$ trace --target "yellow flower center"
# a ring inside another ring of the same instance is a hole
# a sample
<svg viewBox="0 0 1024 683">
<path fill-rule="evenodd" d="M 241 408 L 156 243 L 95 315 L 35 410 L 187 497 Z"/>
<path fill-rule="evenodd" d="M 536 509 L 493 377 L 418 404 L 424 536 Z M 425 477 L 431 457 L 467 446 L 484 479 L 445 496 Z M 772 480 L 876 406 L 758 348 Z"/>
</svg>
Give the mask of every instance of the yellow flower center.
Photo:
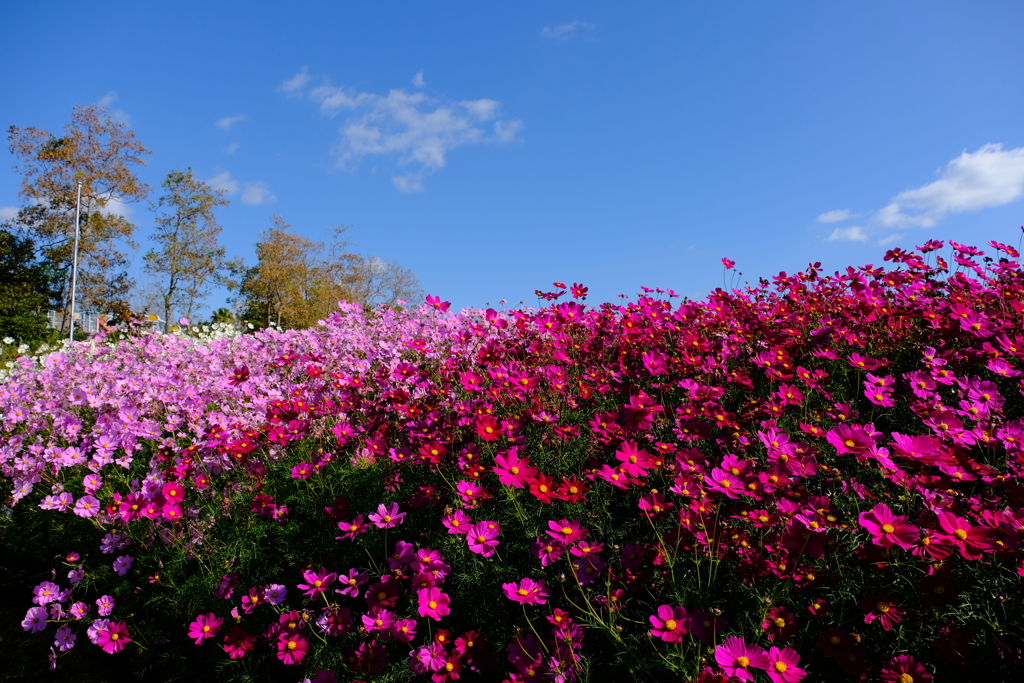
<svg viewBox="0 0 1024 683">
<path fill-rule="evenodd" d="M 885 524 L 881 527 L 884 533 L 890 534 L 895 532 L 895 528 L 893 525 L 889 524 Z"/>
<path fill-rule="evenodd" d="M 962 529 L 957 529 L 953 532 L 953 536 L 957 539 L 961 541 L 966 540 L 968 536 L 967 532 Z"/>
<path fill-rule="evenodd" d="M 779 628 L 782 628 L 786 626 L 786 621 L 782 617 L 779 617 L 775 618 L 773 623 Z"/>
<path fill-rule="evenodd" d="M 749 665 L 749 660 L 746 656 L 741 656 L 736 658 L 736 663 L 738 667 L 746 669 Z"/>
<path fill-rule="evenodd" d="M 776 661 L 774 665 L 775 670 L 780 673 L 783 673 L 788 669 L 785 663 L 781 661 Z"/>
<path fill-rule="evenodd" d="M 518 467 L 512 466 L 509 471 L 516 476 L 520 471 Z"/>
<path fill-rule="evenodd" d="M 671 630 L 675 630 L 677 626 L 677 622 L 671 619 L 667 621 L 666 620 L 665 625 L 666 629 Z"/>
<path fill-rule="evenodd" d="M 900 674 L 899 683 L 913 683 L 914 679 L 911 675 L 907 673 Z"/>
<path fill-rule="evenodd" d="M 428 602 L 428 607 L 431 609 L 436 609 L 438 605 L 437 601 L 432 600 Z"/>
<path fill-rule="evenodd" d="M 878 611 L 884 614 L 890 611 L 890 607 L 887 603 L 879 602 L 876 607 Z"/>
<path fill-rule="evenodd" d="M 833 635 L 830 639 L 830 643 L 834 646 L 838 646 L 840 644 L 841 640 L 838 636 Z"/>
</svg>

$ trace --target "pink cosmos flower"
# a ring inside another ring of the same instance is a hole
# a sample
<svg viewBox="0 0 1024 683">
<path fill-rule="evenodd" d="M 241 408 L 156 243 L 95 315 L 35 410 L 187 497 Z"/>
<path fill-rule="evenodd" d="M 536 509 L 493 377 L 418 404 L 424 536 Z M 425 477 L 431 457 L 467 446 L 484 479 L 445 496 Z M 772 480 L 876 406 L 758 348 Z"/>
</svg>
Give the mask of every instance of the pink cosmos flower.
<svg viewBox="0 0 1024 683">
<path fill-rule="evenodd" d="M 339 540 L 343 538 L 347 538 L 351 540 L 355 540 L 356 536 L 366 532 L 369 526 L 364 523 L 364 516 L 359 513 L 352 522 L 342 521 L 338 522 L 338 528 L 343 532 L 343 536 L 339 536 L 334 540 Z"/>
<path fill-rule="evenodd" d="M 513 583 L 507 583 L 503 584 L 503 589 L 507 598 L 516 602 L 523 604 L 546 604 L 546 598 L 550 595 L 545 586 L 544 580 L 535 581 L 528 577 L 524 577 L 519 584 Z"/>
<path fill-rule="evenodd" d="M 185 490 L 183 485 L 177 482 L 169 482 L 162 487 L 161 492 L 168 503 L 176 502 L 180 503 L 184 497 Z"/>
<path fill-rule="evenodd" d="M 78 499 L 73 510 L 76 515 L 87 518 L 92 517 L 99 513 L 103 507 L 97 499 L 89 494 Z"/>
<path fill-rule="evenodd" d="M 31 607 L 27 612 L 26 615 L 21 623 L 23 630 L 33 633 L 42 631 L 46 629 L 47 621 L 49 615 L 47 609 L 41 606 Z"/>
<path fill-rule="evenodd" d="M 385 609 L 380 609 L 361 617 L 364 627 L 368 632 L 377 631 L 390 631 L 391 628 L 395 621 L 395 616 L 393 612 Z"/>
<path fill-rule="evenodd" d="M 548 522 L 549 529 L 547 534 L 563 544 L 568 545 L 586 539 L 589 533 L 587 529 L 581 528 L 581 524 L 575 520 L 567 520 L 563 519 L 561 520 Z"/>
<path fill-rule="evenodd" d="M 766 670 L 770 679 L 775 683 L 797 683 L 807 676 L 807 672 L 797 666 L 799 662 L 799 656 L 797 652 L 790 648 L 781 649 L 777 647 L 771 647 L 766 655 L 767 663 Z"/>
<path fill-rule="evenodd" d="M 754 677 L 750 669 L 754 668 L 763 669 L 768 668 L 768 658 L 765 652 L 758 646 L 745 643 L 740 637 L 729 637 L 724 640 L 723 644 L 717 647 L 715 653 L 716 661 L 726 674 L 741 681 L 753 681 Z"/>
<path fill-rule="evenodd" d="M 133 562 L 133 557 L 129 556 L 120 556 L 113 562 L 113 568 L 119 576 L 125 576 L 129 570 Z"/>
<path fill-rule="evenodd" d="M 110 615 L 114 609 L 115 603 L 114 599 L 110 595 L 105 595 L 96 600 L 99 615 L 105 617 Z"/>
<path fill-rule="evenodd" d="M 399 507 L 397 503 L 392 502 L 387 506 L 380 504 L 376 513 L 371 513 L 369 516 L 370 521 L 378 528 L 385 529 L 393 528 L 401 524 L 404 520 L 406 513 L 399 513 Z"/>
<path fill-rule="evenodd" d="M 904 549 L 911 549 L 916 543 L 919 537 L 919 531 L 917 527 L 907 521 L 907 517 L 893 514 L 890 508 L 884 504 L 877 504 L 869 511 L 860 513 L 859 522 L 872 536 L 872 543 L 890 549 L 894 544 Z"/>
<path fill-rule="evenodd" d="M 353 597 L 357 597 L 359 593 L 359 587 L 367 582 L 369 577 L 368 573 L 364 572 L 360 572 L 357 568 L 352 568 L 348 574 L 342 574 L 338 577 L 341 588 L 335 589 L 335 593 L 346 595 Z"/>
<path fill-rule="evenodd" d="M 286 598 L 287 594 L 287 590 L 285 586 L 278 584 L 270 584 L 265 589 L 264 593 L 266 601 L 270 604 L 275 606 L 281 604 Z"/>
<path fill-rule="evenodd" d="M 293 632 L 294 633 L 283 633 L 278 636 L 278 640 L 277 647 L 278 651 L 277 656 L 285 665 L 299 665 L 308 652 L 309 644 L 301 634 Z"/>
<path fill-rule="evenodd" d="M 412 619 L 401 619 L 393 622 L 390 629 L 392 638 L 401 642 L 410 642 L 415 638 L 417 622 Z"/>
<path fill-rule="evenodd" d="M 667 605 L 658 606 L 656 615 L 650 615 L 649 619 L 652 626 L 650 630 L 651 635 L 659 638 L 665 642 L 680 642 L 689 631 L 692 621 L 684 607 L 674 607 Z"/>
<path fill-rule="evenodd" d="M 621 463 L 618 468 L 625 474 L 631 477 L 643 477 L 647 475 L 647 470 L 654 467 L 654 461 L 645 450 L 638 448 L 636 441 L 630 440 L 622 443 L 616 452 L 616 457 Z"/>
<path fill-rule="evenodd" d="M 55 641 L 54 645 L 62 652 L 66 652 L 74 647 L 76 641 L 76 637 L 68 625 L 62 625 L 55 634 Z"/>
<path fill-rule="evenodd" d="M 302 573 L 306 583 L 296 586 L 313 601 L 317 600 L 330 586 L 336 580 L 337 574 L 332 572 L 328 573 L 326 569 L 322 567 L 317 571 L 307 570 Z"/>
<path fill-rule="evenodd" d="M 442 522 L 447 529 L 449 534 L 467 534 L 472 524 L 472 519 L 460 509 L 450 514 L 447 514 L 442 517 Z"/>
<path fill-rule="evenodd" d="M 532 545 L 532 548 L 534 557 L 541 560 L 541 564 L 545 567 L 561 558 L 564 552 L 565 545 L 553 539 L 544 539 L 538 536 Z"/>
<path fill-rule="evenodd" d="M 494 547 L 500 545 L 498 538 L 500 534 L 500 525 L 495 521 L 482 521 L 472 526 L 466 537 L 470 550 L 485 557 L 491 557 L 494 553 Z"/>
<path fill-rule="evenodd" d="M 976 560 L 982 558 L 982 551 L 989 551 L 991 547 L 988 530 L 982 527 L 972 527 L 969 521 L 952 513 L 943 511 L 937 514 L 939 524 L 944 534 L 939 534 L 940 538 L 947 543 L 956 546 L 965 560 Z"/>
<path fill-rule="evenodd" d="M 444 616 L 448 615 L 451 612 L 448 606 L 450 602 L 449 596 L 435 587 L 423 588 L 417 592 L 418 604 L 418 608 L 420 616 L 433 618 L 438 621 Z"/>
<path fill-rule="evenodd" d="M 103 650 L 109 654 L 114 654 L 122 651 L 127 644 L 131 641 L 125 620 L 115 623 L 111 622 L 106 629 L 99 633 L 97 643 Z"/>
<path fill-rule="evenodd" d="M 214 613 L 208 613 L 205 615 L 199 615 L 194 622 L 190 623 L 188 638 L 195 638 L 195 644 L 199 645 L 215 636 L 223 623 L 223 619 L 219 618 Z"/>
<path fill-rule="evenodd" d="M 43 581 L 33 589 L 34 597 L 32 602 L 38 605 L 45 605 L 59 599 L 60 591 L 59 586 L 52 582 L 48 581 Z"/>
<path fill-rule="evenodd" d="M 312 465 L 302 462 L 292 468 L 291 475 L 293 479 L 307 479 L 312 475 L 315 469 Z"/>
<path fill-rule="evenodd" d="M 933 680 L 932 676 L 923 665 L 908 655 L 900 655 L 893 658 L 881 671 L 881 680 L 887 683 L 905 683 L 909 681 L 924 683 Z"/>
<path fill-rule="evenodd" d="M 86 635 L 92 643 L 98 645 L 100 634 L 104 632 L 109 628 L 110 620 L 102 618 L 94 619 L 87 629 Z"/>
<path fill-rule="evenodd" d="M 519 458 L 514 448 L 506 453 L 498 455 L 495 459 L 494 473 L 498 475 L 500 482 L 504 485 L 519 488 L 527 488 L 535 478 L 538 470 L 530 466 L 530 461 L 527 457 Z"/>
<path fill-rule="evenodd" d="M 878 620 L 885 631 L 890 631 L 900 622 L 905 611 L 901 609 L 892 601 L 881 597 L 877 593 L 867 598 L 860 603 L 861 608 L 868 612 L 863 621 L 868 624 Z"/>
</svg>

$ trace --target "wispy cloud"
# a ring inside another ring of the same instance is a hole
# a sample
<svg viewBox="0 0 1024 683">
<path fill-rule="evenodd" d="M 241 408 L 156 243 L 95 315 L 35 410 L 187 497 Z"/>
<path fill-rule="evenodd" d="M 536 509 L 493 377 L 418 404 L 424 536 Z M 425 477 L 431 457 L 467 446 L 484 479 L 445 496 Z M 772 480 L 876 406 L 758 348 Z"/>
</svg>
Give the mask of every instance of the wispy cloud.
<svg viewBox="0 0 1024 683">
<path fill-rule="evenodd" d="M 865 241 L 870 235 L 885 232 L 892 236 L 892 229 L 935 226 L 950 214 L 973 212 L 1004 205 L 1024 197 L 1024 146 L 1005 150 L 1002 144 L 989 143 L 972 152 L 965 151 L 938 170 L 939 180 L 896 194 L 886 206 L 872 213 L 862 226 L 836 229 L 826 240 L 848 240 Z M 853 216 L 845 209 L 822 214 L 817 220 L 824 223 L 845 220 Z M 890 238 L 883 238 L 881 244 Z"/>
<path fill-rule="evenodd" d="M 818 216 L 816 220 L 821 223 L 829 223 L 838 222 L 850 219 L 852 217 L 852 213 L 847 209 L 843 209 L 839 210 L 835 210 L 824 213 Z"/>
<path fill-rule="evenodd" d="M 245 184 L 244 188 L 241 195 L 241 200 L 243 204 L 255 206 L 277 202 L 277 198 L 271 191 L 269 185 L 261 181 L 253 181 Z"/>
<path fill-rule="evenodd" d="M 243 114 L 233 116 L 225 117 L 217 121 L 215 125 L 219 128 L 226 131 L 230 130 L 237 124 L 247 119 L 248 115 Z"/>
<path fill-rule="evenodd" d="M 239 147 L 239 143 L 235 142 L 236 143 L 231 143 L 225 146 L 223 150 L 226 154 L 232 154 L 237 151 Z"/>
<path fill-rule="evenodd" d="M 868 237 L 863 227 L 859 226 L 853 226 L 845 228 L 836 228 L 827 239 L 826 241 L 858 241 L 863 242 L 867 241 Z"/>
<path fill-rule="evenodd" d="M 321 83 L 315 86 L 304 68 L 294 77 L 284 82 L 278 89 L 292 96 L 302 97 L 317 104 L 321 113 L 326 116 L 346 115 L 333 151 L 339 168 L 354 168 L 363 157 L 395 157 L 396 166 L 408 169 L 394 174 L 392 181 L 399 190 L 405 192 L 422 192 L 424 177 L 445 167 L 447 153 L 465 145 L 510 143 L 516 140 L 523 126 L 521 120 L 502 118 L 500 102 L 490 99 L 452 101 L 431 97 L 422 92 L 409 93 L 401 89 L 395 89 L 383 95 L 333 85 L 326 79 L 317 79 Z"/>
<path fill-rule="evenodd" d="M 885 207 L 877 213 L 877 219 L 881 225 L 888 227 L 919 226 L 932 227 L 948 214 L 976 211 L 1009 203 L 1024 195 L 1024 147 L 1004 150 L 1001 144 L 986 144 L 973 153 L 964 152 L 941 169 L 939 180 L 915 189 L 900 193 Z"/>
<path fill-rule="evenodd" d="M 14 219 L 17 215 L 19 211 L 17 207 L 0 207 L 0 221 L 8 221 Z"/>
<path fill-rule="evenodd" d="M 112 121 L 126 124 L 130 123 L 130 117 L 124 110 L 112 106 L 116 102 L 119 96 L 115 91 L 109 91 L 95 103 L 105 110 Z"/>
<path fill-rule="evenodd" d="M 541 32 L 541 37 L 558 40 L 564 40 L 569 38 L 581 31 L 589 31 L 596 28 L 595 24 L 581 21 L 574 21 L 566 24 L 551 26 L 545 26 Z"/>
<path fill-rule="evenodd" d="M 415 87 L 420 88 L 425 87 L 425 83 L 422 69 L 416 73 L 411 82 Z"/>
<path fill-rule="evenodd" d="M 311 78 L 308 72 L 308 68 L 303 66 L 296 75 L 291 78 L 284 81 L 279 87 L 279 91 L 289 94 L 294 94 L 299 92 L 305 88 Z"/>
<path fill-rule="evenodd" d="M 244 205 L 257 206 L 276 202 L 277 198 L 271 190 L 268 184 L 262 181 L 240 181 L 236 179 L 226 170 L 212 177 L 206 181 L 213 189 L 222 191 L 230 197 L 241 192 L 240 200 Z"/>
</svg>

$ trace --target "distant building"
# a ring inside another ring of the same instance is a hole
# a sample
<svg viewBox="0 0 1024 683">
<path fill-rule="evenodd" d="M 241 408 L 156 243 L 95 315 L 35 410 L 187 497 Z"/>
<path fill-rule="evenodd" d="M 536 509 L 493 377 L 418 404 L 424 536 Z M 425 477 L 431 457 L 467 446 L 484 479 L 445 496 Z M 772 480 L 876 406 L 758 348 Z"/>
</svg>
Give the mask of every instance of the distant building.
<svg viewBox="0 0 1024 683">
<path fill-rule="evenodd" d="M 107 325 L 110 315 L 94 311 L 76 311 L 74 314 L 74 321 L 76 330 L 80 330 L 90 334 L 96 333 L 103 329 L 107 329 Z M 47 312 L 48 322 L 48 327 L 54 329 L 67 329 L 64 325 L 65 312 L 61 311 L 54 311 L 52 310 Z"/>
</svg>

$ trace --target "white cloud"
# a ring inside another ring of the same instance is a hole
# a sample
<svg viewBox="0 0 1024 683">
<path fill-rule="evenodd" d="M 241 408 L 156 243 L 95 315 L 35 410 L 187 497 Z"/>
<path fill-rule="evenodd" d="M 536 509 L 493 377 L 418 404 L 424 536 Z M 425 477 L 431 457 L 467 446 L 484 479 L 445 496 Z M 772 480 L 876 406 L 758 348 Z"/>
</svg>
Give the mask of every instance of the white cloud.
<svg viewBox="0 0 1024 683">
<path fill-rule="evenodd" d="M 215 126 L 223 130 L 231 130 L 236 124 L 245 120 L 249 117 L 243 113 L 239 115 L 225 117 L 217 121 Z"/>
<path fill-rule="evenodd" d="M 412 79 L 412 84 L 416 87 L 420 88 L 425 87 L 425 83 L 422 70 L 418 71 Z"/>
<path fill-rule="evenodd" d="M 98 209 L 101 214 L 108 215 L 119 215 L 127 218 L 133 213 L 133 207 L 116 196 L 103 197 L 104 202 L 104 206 Z M 86 211 L 86 199 L 83 196 L 82 205 L 82 210 Z"/>
<path fill-rule="evenodd" d="M 501 119 L 501 103 L 491 99 L 446 101 L 418 92 L 408 93 L 398 88 L 382 95 L 331 85 L 325 78 L 320 85 L 310 85 L 311 78 L 304 69 L 278 88 L 294 96 L 301 96 L 317 104 L 322 114 L 330 116 L 346 113 L 347 117 L 341 129 L 341 136 L 333 150 L 339 167 L 352 167 L 366 156 L 394 156 L 398 166 L 411 167 L 409 172 L 395 174 L 391 180 L 399 190 L 405 192 L 422 192 L 424 175 L 444 168 L 448 152 L 465 145 L 515 142 L 523 124 L 518 119 Z M 423 81 L 421 71 L 413 82 Z"/>
<path fill-rule="evenodd" d="M 269 186 L 265 183 L 261 181 L 253 181 L 245 184 L 241 197 L 242 203 L 247 205 L 256 206 L 272 203 L 277 201 L 276 197 L 271 191 Z"/>
<path fill-rule="evenodd" d="M 17 207 L 0 207 L 0 221 L 8 221 L 14 219 L 17 215 L 19 211 Z"/>
<path fill-rule="evenodd" d="M 876 221 L 884 227 L 899 227 L 910 226 L 933 227 L 948 214 L 976 211 L 1009 203 L 1024 195 L 1024 147 L 1004 150 L 1001 144 L 986 144 L 973 153 L 964 152 L 940 170 L 941 176 L 937 181 L 896 195 L 887 206 L 877 212 Z"/>
<path fill-rule="evenodd" d="M 225 146 L 223 150 L 227 154 L 233 154 L 239 147 L 239 143 L 231 143 Z"/>
<path fill-rule="evenodd" d="M 279 90 L 289 94 L 298 94 L 308 83 L 311 77 L 309 76 L 307 67 L 303 66 L 297 74 L 290 79 L 286 80 L 280 85 Z"/>
<path fill-rule="evenodd" d="M 542 37 L 559 40 L 568 39 L 579 30 L 592 30 L 597 27 L 593 24 L 580 21 L 574 21 L 566 24 L 555 26 L 545 26 L 540 33 Z"/>
<path fill-rule="evenodd" d="M 244 205 L 256 206 L 272 203 L 278 200 L 271 190 L 268 184 L 262 181 L 240 181 L 234 178 L 228 170 L 211 177 L 207 182 L 213 189 L 222 191 L 229 196 L 241 192 L 240 200 Z"/>
<path fill-rule="evenodd" d="M 816 220 L 821 223 L 828 223 L 844 221 L 852 217 L 851 212 L 847 209 L 842 209 L 840 210 L 835 210 L 824 213 L 818 216 Z"/>
<path fill-rule="evenodd" d="M 826 241 L 857 241 L 862 242 L 867 241 L 868 237 L 863 227 L 859 226 L 853 226 L 846 228 L 836 228 L 827 239 Z"/>
<path fill-rule="evenodd" d="M 410 174 L 405 176 L 396 176 L 392 177 L 392 181 L 397 188 L 402 192 L 407 193 L 415 193 L 423 191 L 422 174 Z"/>
<path fill-rule="evenodd" d="M 878 240 L 877 244 L 881 246 L 885 246 L 893 243 L 898 241 L 903 238 L 903 233 L 893 233 L 886 237 Z"/>
<path fill-rule="evenodd" d="M 239 182 L 233 178 L 230 172 L 224 171 L 210 178 L 207 182 L 214 190 L 220 190 L 229 195 L 237 193 L 239 189 Z"/>
<path fill-rule="evenodd" d="M 119 108 L 112 108 L 113 103 L 119 98 L 118 94 L 114 91 L 109 91 L 95 103 L 106 111 L 110 119 L 116 122 L 127 124 L 130 122 L 130 116 L 123 110 Z"/>
</svg>

